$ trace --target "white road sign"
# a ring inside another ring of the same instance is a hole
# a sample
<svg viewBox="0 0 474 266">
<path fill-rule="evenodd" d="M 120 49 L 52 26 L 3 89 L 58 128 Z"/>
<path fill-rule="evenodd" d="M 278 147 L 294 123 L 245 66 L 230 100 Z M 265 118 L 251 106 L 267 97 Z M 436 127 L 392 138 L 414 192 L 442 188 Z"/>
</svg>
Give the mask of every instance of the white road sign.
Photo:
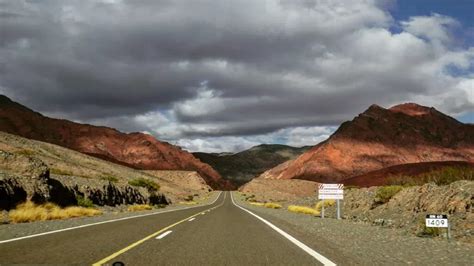
<svg viewBox="0 0 474 266">
<path fill-rule="evenodd" d="M 433 214 L 430 214 L 426 215 L 426 227 L 433 227 L 448 228 L 448 219 L 447 215 Z"/>
<path fill-rule="evenodd" d="M 342 184 L 319 184 L 318 199 L 343 199 L 344 189 L 344 185 Z"/>
</svg>

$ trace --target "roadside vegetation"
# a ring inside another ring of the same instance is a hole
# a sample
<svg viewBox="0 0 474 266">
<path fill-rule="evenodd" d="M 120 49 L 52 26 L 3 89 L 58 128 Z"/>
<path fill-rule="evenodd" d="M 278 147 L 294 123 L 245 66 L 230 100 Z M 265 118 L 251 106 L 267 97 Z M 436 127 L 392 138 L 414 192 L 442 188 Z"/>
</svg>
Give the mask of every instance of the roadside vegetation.
<svg viewBox="0 0 474 266">
<path fill-rule="evenodd" d="M 276 203 L 272 203 L 270 202 L 268 203 L 264 203 L 264 205 L 263 206 L 267 208 L 275 209 L 279 209 L 282 208 L 282 205 Z"/>
<path fill-rule="evenodd" d="M 141 211 L 148 210 L 152 210 L 153 208 L 152 206 L 145 204 L 137 204 L 129 206 L 127 210 L 130 212 Z"/>
<path fill-rule="evenodd" d="M 320 212 L 317 210 L 310 207 L 305 206 L 291 205 L 289 206 L 288 206 L 287 210 L 291 212 L 305 214 L 316 215 L 314 216 L 320 215 Z"/>
<path fill-rule="evenodd" d="M 469 180 L 474 181 L 474 169 L 469 167 L 451 167 L 451 166 L 414 176 L 393 176 L 389 178 L 389 184 L 393 185 L 410 186 L 415 186 L 422 185 L 428 183 L 434 183 L 438 185 L 447 185 L 459 180 Z"/>
<path fill-rule="evenodd" d="M 128 181 L 129 185 L 138 187 L 142 187 L 146 188 L 150 191 L 158 191 L 160 187 L 158 184 L 151 180 L 150 180 L 143 178 L 139 178 Z"/>
<path fill-rule="evenodd" d="M 195 205 L 199 203 L 196 201 L 182 201 L 180 202 L 179 203 L 179 204 L 184 205 Z"/>
<path fill-rule="evenodd" d="M 80 207 L 91 208 L 95 207 L 94 206 L 93 202 L 89 199 L 82 196 L 76 196 L 77 205 Z"/>
<path fill-rule="evenodd" d="M 441 232 L 442 228 L 432 227 L 427 227 L 426 224 L 424 216 L 419 219 L 418 228 L 421 228 L 421 230 L 418 230 L 417 236 L 422 237 L 436 237 L 441 235 Z"/>
<path fill-rule="evenodd" d="M 194 200 L 194 197 L 199 195 L 197 194 L 193 195 L 189 195 L 184 198 L 184 201 L 179 202 L 179 204 L 186 205 L 194 205 L 198 204 L 198 202 Z"/>
<path fill-rule="evenodd" d="M 393 185 L 389 186 L 383 186 L 378 188 L 375 195 L 374 202 L 378 204 L 383 204 L 388 202 L 394 196 L 403 189 L 403 186 L 397 185 Z"/>
<path fill-rule="evenodd" d="M 334 206 L 336 204 L 336 200 L 321 200 L 315 204 L 314 209 L 316 209 L 319 213 L 324 205 L 325 208 Z"/>
<path fill-rule="evenodd" d="M 22 223 L 38 221 L 53 220 L 89 216 L 93 216 L 102 214 L 102 212 L 96 209 L 91 208 L 87 208 L 76 206 L 61 208 L 53 203 L 49 203 L 38 205 L 32 202 L 28 201 L 27 202 L 20 204 L 13 210 L 9 211 L 8 216 L 10 222 L 15 223 Z"/>
</svg>

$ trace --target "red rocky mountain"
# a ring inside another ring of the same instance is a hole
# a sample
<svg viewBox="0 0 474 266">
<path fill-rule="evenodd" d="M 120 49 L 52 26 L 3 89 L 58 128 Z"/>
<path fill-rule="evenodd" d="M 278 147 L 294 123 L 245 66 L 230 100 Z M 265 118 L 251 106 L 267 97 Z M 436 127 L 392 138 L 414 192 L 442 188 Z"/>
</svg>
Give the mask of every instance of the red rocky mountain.
<svg viewBox="0 0 474 266">
<path fill-rule="evenodd" d="M 350 121 L 343 123 L 335 133 L 327 140 L 317 145 L 294 160 L 278 166 L 262 174 L 262 178 L 283 179 L 303 179 L 321 182 L 340 182 L 348 178 L 391 166 L 424 162 L 459 161 L 474 162 L 474 124 L 464 124 L 434 109 L 412 103 L 398 105 L 388 109 L 375 105 L 370 106 L 367 110 Z"/>
<path fill-rule="evenodd" d="M 71 122 L 71 121 L 46 117 L 22 105 L 12 101 L 5 96 L 0 96 L 0 130 L 9 133 L 28 138 L 58 145 L 110 161 L 138 169 L 151 170 L 188 170 L 197 171 L 206 181 L 212 187 L 216 189 L 228 189 L 232 187 L 231 183 L 223 178 L 210 166 L 202 162 L 189 153 L 176 146 L 158 140 L 150 135 L 139 133 L 123 133 L 115 129 Z"/>
</svg>

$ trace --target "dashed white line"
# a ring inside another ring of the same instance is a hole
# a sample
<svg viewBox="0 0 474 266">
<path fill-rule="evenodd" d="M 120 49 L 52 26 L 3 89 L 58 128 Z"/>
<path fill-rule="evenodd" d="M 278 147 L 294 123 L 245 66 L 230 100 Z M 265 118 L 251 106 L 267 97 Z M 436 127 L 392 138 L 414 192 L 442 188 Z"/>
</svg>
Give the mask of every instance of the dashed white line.
<svg viewBox="0 0 474 266">
<path fill-rule="evenodd" d="M 161 239 L 172 233 L 172 231 L 170 230 L 168 231 L 167 231 L 156 237 L 156 239 Z"/>
<path fill-rule="evenodd" d="M 196 219 L 194 218 L 192 218 L 188 220 L 190 222 Z"/>
<path fill-rule="evenodd" d="M 230 191 L 231 195 L 232 203 L 237 207 L 241 209 L 255 217 L 267 225 L 297 246 L 316 259 L 324 265 L 326 265 L 335 266 L 336 264 L 317 252 L 298 240 L 284 231 L 263 218 L 244 208 L 236 204 L 233 198 L 233 194 Z"/>
<path fill-rule="evenodd" d="M 0 240 L 0 244 L 5 243 L 21 240 L 31 238 L 57 233 L 82 228 L 97 225 L 115 222 L 142 217 L 144 217 L 154 215 L 158 215 L 164 213 L 172 212 L 189 209 L 201 207 L 211 205 L 215 203 L 222 193 L 222 190 L 218 195 L 214 201 L 208 204 L 204 205 L 189 207 L 171 210 L 167 210 L 159 212 L 133 216 L 110 220 L 83 225 L 67 228 L 51 231 L 35 234 L 16 238 L 4 240 Z M 226 195 L 227 194 L 224 194 L 224 200 Z"/>
</svg>

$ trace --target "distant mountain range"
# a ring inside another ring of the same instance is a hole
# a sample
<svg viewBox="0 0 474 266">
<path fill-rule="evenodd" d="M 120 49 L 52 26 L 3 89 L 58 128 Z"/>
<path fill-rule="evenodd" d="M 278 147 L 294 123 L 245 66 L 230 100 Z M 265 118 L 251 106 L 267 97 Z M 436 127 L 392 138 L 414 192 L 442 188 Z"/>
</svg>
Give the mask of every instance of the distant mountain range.
<svg viewBox="0 0 474 266">
<path fill-rule="evenodd" d="M 299 148 L 283 145 L 276 145 L 263 144 L 235 154 L 229 153 L 205 153 L 199 152 L 193 153 L 195 157 L 199 158 L 202 162 L 209 164 L 221 174 L 223 178 L 230 180 L 236 184 L 241 185 L 251 180 L 265 171 L 274 167 L 284 162 L 295 158 L 312 147 L 308 146 Z"/>
<path fill-rule="evenodd" d="M 347 179 L 392 166 L 415 163 L 432 162 L 429 167 L 423 166 L 424 169 L 431 169 L 433 164 L 449 161 L 460 162 L 474 162 L 474 124 L 464 124 L 434 109 L 412 103 L 407 103 L 387 109 L 372 104 L 367 110 L 350 121 L 343 123 L 335 133 L 327 140 L 307 151 L 294 160 L 283 163 L 263 173 L 260 177 L 270 179 L 302 179 L 326 183 L 343 182 Z M 411 165 L 403 168 L 413 172 L 415 166 Z M 365 177 L 360 177 L 356 180 L 358 185 Z M 402 170 L 397 174 L 403 174 Z M 388 170 L 393 172 L 393 168 Z"/>
<path fill-rule="evenodd" d="M 111 128 L 75 123 L 67 120 L 49 118 L 7 98 L 0 95 L 0 131 L 61 146 L 116 163 L 143 170 L 185 170 L 198 172 L 213 189 L 230 189 L 235 188 L 234 184 L 242 185 L 258 176 L 263 179 L 302 179 L 326 183 L 344 182 L 360 185 L 383 184 L 385 173 L 400 175 L 413 173 L 418 175 L 424 171 L 455 165 L 472 166 L 474 162 L 474 125 L 462 123 L 434 109 L 412 103 L 398 105 L 388 109 L 373 105 L 353 119 L 342 124 L 330 138 L 313 147 L 296 148 L 283 145 L 259 145 L 248 150 L 233 154 L 225 153 L 217 154 L 197 153 L 191 154 L 176 146 L 158 140 L 150 135 L 139 133 L 126 134 Z"/>
<path fill-rule="evenodd" d="M 90 155 L 116 163 L 143 170 L 185 170 L 198 172 L 213 189 L 230 189 L 234 186 L 228 181 L 224 179 L 209 165 L 201 162 L 191 154 L 176 146 L 158 140 L 150 135 L 139 133 L 126 134 L 111 128 L 76 123 L 66 120 L 49 118 L 22 105 L 11 100 L 7 96 L 0 95 L 0 130 L 12 134 L 27 138 L 55 144 Z"/>
</svg>

